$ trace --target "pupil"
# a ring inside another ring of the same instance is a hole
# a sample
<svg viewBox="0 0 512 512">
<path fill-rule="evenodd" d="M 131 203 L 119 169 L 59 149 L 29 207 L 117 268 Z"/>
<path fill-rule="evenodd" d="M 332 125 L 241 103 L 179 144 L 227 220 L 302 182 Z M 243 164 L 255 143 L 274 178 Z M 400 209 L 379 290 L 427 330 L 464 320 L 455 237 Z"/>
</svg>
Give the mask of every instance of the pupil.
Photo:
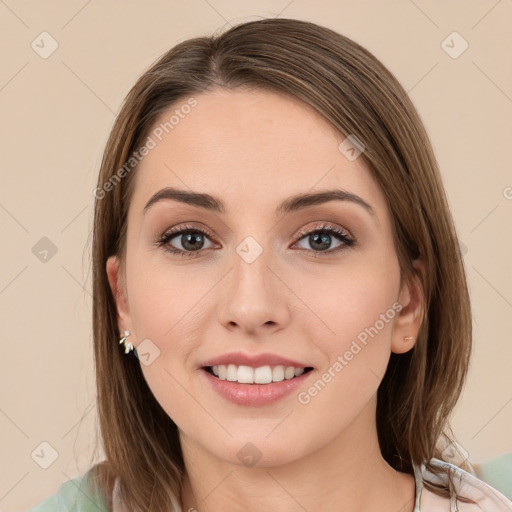
<svg viewBox="0 0 512 512">
<path fill-rule="evenodd" d="M 312 241 L 310 241 L 311 244 L 314 248 L 314 245 L 318 243 L 327 245 L 325 246 L 327 247 L 319 247 L 322 248 L 329 248 L 331 244 L 330 239 L 330 235 L 324 233 L 322 234 L 317 234 L 311 235 L 312 239 Z"/>
<path fill-rule="evenodd" d="M 183 235 L 185 238 L 185 242 L 182 241 L 183 247 L 187 248 L 187 244 L 190 244 L 189 249 L 195 250 L 199 247 L 201 243 L 200 239 L 202 235 L 198 234 L 189 234 L 191 233 Z M 199 243 L 198 241 L 199 238 Z"/>
</svg>

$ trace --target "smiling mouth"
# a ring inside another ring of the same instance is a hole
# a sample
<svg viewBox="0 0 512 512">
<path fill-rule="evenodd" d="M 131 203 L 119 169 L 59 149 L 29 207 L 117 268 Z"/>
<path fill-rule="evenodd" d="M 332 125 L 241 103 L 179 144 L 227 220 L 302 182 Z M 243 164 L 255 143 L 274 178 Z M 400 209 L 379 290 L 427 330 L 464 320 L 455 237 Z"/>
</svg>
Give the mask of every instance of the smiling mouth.
<svg viewBox="0 0 512 512">
<path fill-rule="evenodd" d="M 205 366 L 203 369 L 217 379 L 242 384 L 270 384 L 294 379 L 313 370 L 313 367 L 298 368 L 280 365 L 274 366 L 265 366 L 254 368 L 248 366 L 230 364 L 226 365 Z"/>
</svg>

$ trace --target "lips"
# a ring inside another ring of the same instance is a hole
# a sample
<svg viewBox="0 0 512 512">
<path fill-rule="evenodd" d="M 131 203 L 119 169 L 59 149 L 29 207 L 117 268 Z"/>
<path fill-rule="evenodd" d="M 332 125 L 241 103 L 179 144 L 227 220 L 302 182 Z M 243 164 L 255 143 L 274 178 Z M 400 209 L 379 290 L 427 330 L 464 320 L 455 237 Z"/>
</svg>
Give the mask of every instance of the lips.
<svg viewBox="0 0 512 512">
<path fill-rule="evenodd" d="M 299 390 L 314 378 L 315 372 L 312 371 L 304 372 L 300 375 L 287 380 L 263 384 L 252 383 L 254 384 L 234 382 L 227 380 L 222 380 L 203 368 L 200 372 L 200 378 L 214 391 L 225 400 L 240 406 L 266 406 L 275 403 Z"/>
<path fill-rule="evenodd" d="M 311 364 L 295 360 L 275 354 L 270 353 L 250 354 L 238 351 L 225 354 L 208 360 L 203 362 L 199 367 L 210 367 L 218 365 L 224 365 L 233 364 L 239 366 L 249 366 L 255 368 L 265 366 L 283 366 L 288 367 L 292 366 L 296 368 L 305 368 L 309 367 L 314 368 Z"/>
</svg>

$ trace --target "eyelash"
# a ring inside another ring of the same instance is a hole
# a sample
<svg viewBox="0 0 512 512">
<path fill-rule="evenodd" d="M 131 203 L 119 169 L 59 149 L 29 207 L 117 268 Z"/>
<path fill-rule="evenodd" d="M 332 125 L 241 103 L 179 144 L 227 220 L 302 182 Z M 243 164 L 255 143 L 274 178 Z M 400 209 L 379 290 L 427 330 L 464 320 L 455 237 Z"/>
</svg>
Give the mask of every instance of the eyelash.
<svg viewBox="0 0 512 512">
<path fill-rule="evenodd" d="M 303 249 L 315 258 L 327 256 L 331 255 L 347 248 L 353 247 L 356 243 L 355 239 L 349 237 L 347 233 L 334 226 L 328 224 L 324 224 L 311 230 L 299 232 L 297 242 L 309 235 L 314 233 L 331 234 L 344 244 L 334 249 L 326 251 L 316 251 L 309 249 Z M 168 245 L 170 241 L 178 235 L 199 233 L 209 238 L 213 238 L 208 231 L 191 226 L 182 226 L 184 227 L 174 228 L 164 234 L 156 241 L 156 245 L 163 248 L 166 251 L 180 256 L 193 257 L 197 257 L 204 249 L 196 251 L 184 251 Z"/>
</svg>

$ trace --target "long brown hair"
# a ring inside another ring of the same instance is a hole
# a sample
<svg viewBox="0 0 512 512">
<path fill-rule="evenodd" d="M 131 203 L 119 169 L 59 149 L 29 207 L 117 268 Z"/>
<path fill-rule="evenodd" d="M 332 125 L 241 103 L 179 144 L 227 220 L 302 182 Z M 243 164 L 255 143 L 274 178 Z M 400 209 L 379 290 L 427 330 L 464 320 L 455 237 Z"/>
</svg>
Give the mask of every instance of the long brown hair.
<svg viewBox="0 0 512 512">
<path fill-rule="evenodd" d="M 355 135 L 366 147 L 361 156 L 384 192 L 392 218 L 394 239 L 403 280 L 416 274 L 412 261 L 421 257 L 427 271 L 419 276 L 425 300 L 424 320 L 415 347 L 405 354 L 393 354 L 378 391 L 377 418 L 378 437 L 383 457 L 394 469 L 413 474 L 412 464 L 424 463 L 432 472 L 439 472 L 428 463 L 432 457 L 444 459 L 438 441 L 446 435 L 449 416 L 460 394 L 467 373 L 472 341 L 470 303 L 461 251 L 430 140 L 416 110 L 400 83 L 382 63 L 361 45 L 334 31 L 306 21 L 273 18 L 243 23 L 220 34 L 186 40 L 165 53 L 139 79 L 128 94 L 117 117 L 104 152 L 96 192 L 92 254 L 93 276 L 93 329 L 99 423 L 106 460 L 92 468 L 93 480 L 108 503 L 114 478 L 119 476 L 123 498 L 129 510 L 148 511 L 167 510 L 180 511 L 180 496 L 184 467 L 177 427 L 155 399 L 144 378 L 137 358 L 125 356 L 119 343 L 116 309 L 105 269 L 108 256 L 125 257 L 127 212 L 137 168 L 135 159 L 159 116 L 170 108 L 214 87 L 270 90 L 297 98 L 315 109 L 344 136 Z M 426 487 L 443 496 L 449 495 L 449 489 L 426 482 Z"/>
</svg>

